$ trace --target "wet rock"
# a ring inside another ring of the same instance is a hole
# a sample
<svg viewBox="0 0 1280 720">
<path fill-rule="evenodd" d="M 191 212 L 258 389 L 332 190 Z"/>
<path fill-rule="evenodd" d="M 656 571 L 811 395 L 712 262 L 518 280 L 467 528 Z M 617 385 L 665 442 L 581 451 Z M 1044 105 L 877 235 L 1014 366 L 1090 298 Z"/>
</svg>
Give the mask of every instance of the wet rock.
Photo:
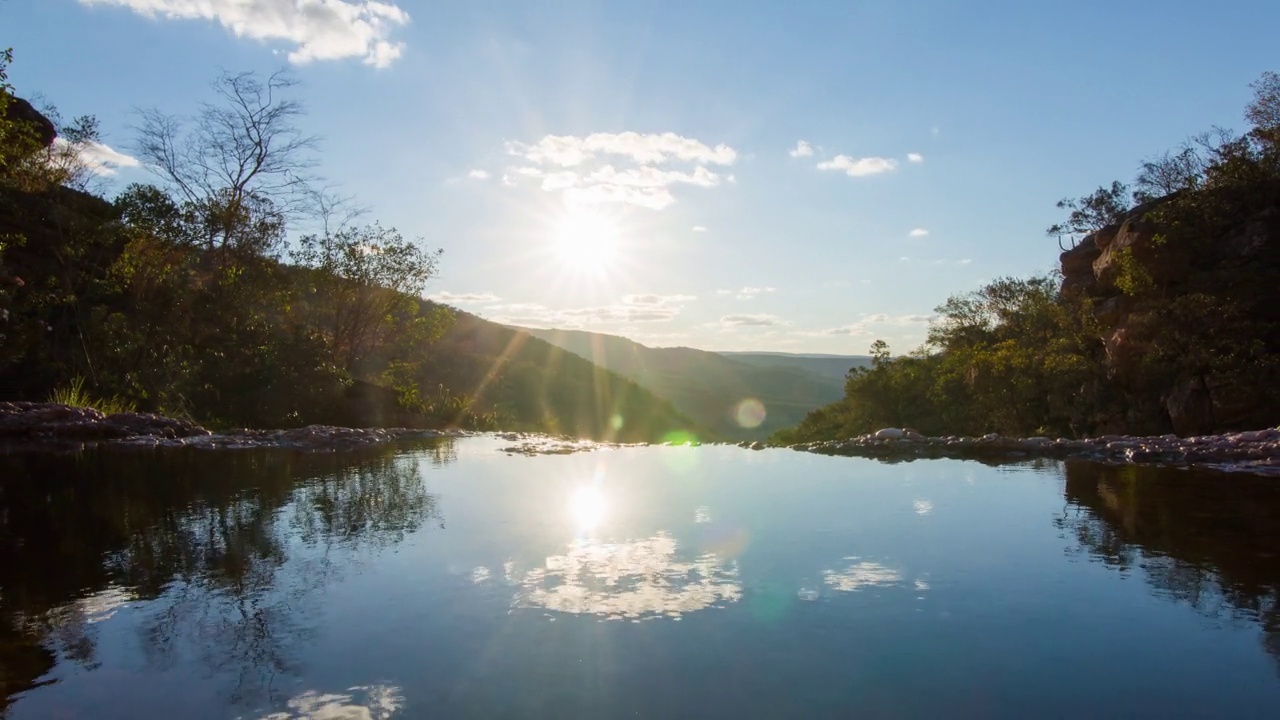
<svg viewBox="0 0 1280 720">
<path fill-rule="evenodd" d="M 884 437 L 878 433 L 844 440 L 793 445 L 793 449 L 824 454 L 873 458 L 890 462 L 928 458 L 972 459 L 987 462 L 1006 462 L 1014 458 L 1082 458 L 1114 463 L 1156 463 L 1170 465 L 1201 465 L 1218 469 L 1280 475 L 1280 427 L 1223 435 L 1196 436 L 1184 438 L 1174 435 L 1139 437 L 1114 434 L 1094 438 L 1078 439 L 1035 437 L 1019 439 L 990 434 L 980 438 L 945 436 L 909 441 L 905 438 Z"/>
<path fill-rule="evenodd" d="M 90 440 L 110 440 L 140 437 L 175 438 L 209 435 L 209 431 L 191 422 L 147 413 L 120 413 L 107 416 L 97 410 L 54 403 L 0 402 L 0 436 L 15 437 Z"/>
</svg>

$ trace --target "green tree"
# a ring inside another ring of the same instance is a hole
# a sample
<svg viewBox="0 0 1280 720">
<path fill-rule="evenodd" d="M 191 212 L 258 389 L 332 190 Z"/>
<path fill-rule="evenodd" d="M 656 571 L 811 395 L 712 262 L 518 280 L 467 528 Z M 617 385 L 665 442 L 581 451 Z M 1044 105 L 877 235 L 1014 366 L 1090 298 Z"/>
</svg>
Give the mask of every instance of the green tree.
<svg viewBox="0 0 1280 720">
<path fill-rule="evenodd" d="M 1100 187 L 1092 193 L 1077 199 L 1065 198 L 1057 203 L 1057 208 L 1070 211 L 1064 222 L 1051 225 L 1046 231 L 1049 236 L 1060 240 L 1065 236 L 1077 242 L 1085 236 L 1121 221 L 1129 208 L 1129 191 L 1128 186 L 1116 180 L 1108 187 Z"/>
<path fill-rule="evenodd" d="M 328 339 L 340 367 L 352 375 L 371 372 L 370 361 L 381 348 L 412 339 L 433 327 L 427 318 L 420 315 L 420 297 L 428 281 L 436 274 L 440 251 L 427 251 L 395 230 L 376 225 L 345 229 L 331 234 L 311 235 L 301 238 L 292 258 L 300 265 L 313 269 L 310 300 L 321 330 Z"/>
</svg>

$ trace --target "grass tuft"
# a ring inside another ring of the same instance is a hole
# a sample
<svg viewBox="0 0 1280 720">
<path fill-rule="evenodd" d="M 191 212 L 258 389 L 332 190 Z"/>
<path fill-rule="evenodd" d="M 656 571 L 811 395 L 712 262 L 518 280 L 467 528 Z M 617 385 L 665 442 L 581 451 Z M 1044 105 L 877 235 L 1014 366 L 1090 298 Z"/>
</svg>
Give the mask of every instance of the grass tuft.
<svg viewBox="0 0 1280 720">
<path fill-rule="evenodd" d="M 69 385 L 55 388 L 49 398 L 49 402 L 94 409 L 106 415 L 135 412 L 137 406 L 117 396 L 109 398 L 96 398 L 92 396 L 84 389 L 84 377 L 77 377 L 72 379 Z"/>
</svg>

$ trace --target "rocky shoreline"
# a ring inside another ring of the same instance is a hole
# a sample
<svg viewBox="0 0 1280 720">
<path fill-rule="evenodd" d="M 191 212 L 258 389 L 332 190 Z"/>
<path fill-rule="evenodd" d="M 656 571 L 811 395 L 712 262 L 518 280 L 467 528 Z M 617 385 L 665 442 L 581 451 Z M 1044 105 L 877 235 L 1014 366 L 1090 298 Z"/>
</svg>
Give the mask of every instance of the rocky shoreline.
<svg viewBox="0 0 1280 720">
<path fill-rule="evenodd" d="M 844 440 L 804 443 L 786 446 L 796 450 L 831 455 L 851 456 L 890 460 L 944 458 L 992 461 L 1043 458 L 1061 459 L 1074 458 L 1113 463 L 1196 466 L 1280 476 L 1280 428 L 1216 435 L 1181 437 L 1176 435 L 1150 436 L 1109 435 L 1077 440 L 1044 437 L 1008 438 L 993 434 L 980 437 L 925 437 L 908 430 L 887 428 L 874 433 Z M 772 446 L 762 443 L 741 443 L 756 450 Z"/>
<path fill-rule="evenodd" d="M 109 444 L 113 446 L 144 448 L 164 447 L 227 450 L 274 448 L 316 452 L 330 452 L 356 449 L 394 441 L 454 437 L 475 434 L 458 430 L 432 430 L 401 428 L 349 428 L 317 425 L 285 430 L 254 430 L 246 429 L 215 433 L 192 422 L 148 413 L 122 413 L 106 415 L 94 409 L 51 403 L 19 402 L 0 402 L 0 441 L 55 447 L 80 447 L 90 444 Z"/>
<path fill-rule="evenodd" d="M 992 434 L 979 437 L 926 437 L 906 429 L 886 428 L 872 434 L 841 440 L 783 445 L 748 441 L 735 444 L 748 449 L 786 448 L 814 453 L 895 461 L 949 458 L 1003 463 L 1041 458 L 1058 459 L 1078 458 L 1111 463 L 1189 466 L 1280 476 L 1280 428 L 1227 434 L 1188 437 L 1107 435 L 1088 439 L 1010 438 Z M 124 413 L 105 415 L 97 410 L 51 403 L 0 402 L 0 442 L 56 447 L 81 447 L 89 443 L 138 448 L 187 448 L 217 450 L 277 448 L 313 452 L 332 452 L 357 449 L 389 442 L 480 435 L 469 431 L 398 428 L 351 428 L 317 425 L 285 430 L 238 430 L 215 433 L 192 422 L 148 413 Z M 525 455 L 565 454 L 626 446 L 622 445 L 527 433 L 495 433 L 494 437 L 518 443 L 501 451 Z"/>
</svg>

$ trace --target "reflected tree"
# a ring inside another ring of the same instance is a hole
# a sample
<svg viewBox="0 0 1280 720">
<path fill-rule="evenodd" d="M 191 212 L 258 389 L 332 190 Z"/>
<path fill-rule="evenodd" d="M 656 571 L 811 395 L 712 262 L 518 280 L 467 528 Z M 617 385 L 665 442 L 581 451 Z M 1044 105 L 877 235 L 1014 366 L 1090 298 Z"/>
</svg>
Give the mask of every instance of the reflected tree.
<svg viewBox="0 0 1280 720">
<path fill-rule="evenodd" d="M 381 448 L 352 453 L 312 454 L 249 451 L 228 453 L 93 450 L 74 454 L 0 453 L 0 580 L 0 677 L 5 698 L 38 685 L 60 661 L 96 668 L 97 624 L 125 602 L 143 600 L 141 631 L 146 660 L 158 668 L 196 661 L 235 685 L 229 692 L 240 701 L 271 694 L 275 678 L 297 667 L 300 646 L 316 632 L 313 623 L 324 588 L 343 576 L 354 552 L 390 546 L 427 524 L 441 522 L 435 499 L 424 487 L 417 454 L 397 455 L 398 448 Z M 433 462 L 449 462 L 451 452 L 427 442 L 422 448 Z"/>
<path fill-rule="evenodd" d="M 1257 624 L 1262 629 L 1264 647 L 1280 664 L 1280 552 L 1280 489 L 1271 478 L 1248 476 L 1231 477 L 1229 492 L 1225 492 L 1222 474 L 1198 471 L 1170 473 L 1167 469 L 1131 466 L 1107 466 L 1080 461 L 1066 462 L 1065 509 L 1055 523 L 1093 559 L 1121 571 L 1140 570 L 1155 594 L 1185 603 L 1211 617 L 1231 618 Z"/>
</svg>

